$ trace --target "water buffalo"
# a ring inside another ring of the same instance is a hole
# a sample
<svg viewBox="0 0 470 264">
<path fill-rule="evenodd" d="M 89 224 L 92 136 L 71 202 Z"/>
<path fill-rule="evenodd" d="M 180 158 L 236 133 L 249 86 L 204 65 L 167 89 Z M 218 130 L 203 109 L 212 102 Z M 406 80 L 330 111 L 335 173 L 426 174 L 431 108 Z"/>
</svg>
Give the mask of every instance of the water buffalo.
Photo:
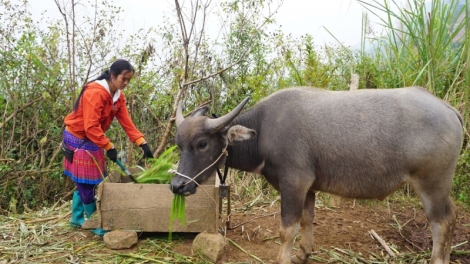
<svg viewBox="0 0 470 264">
<path fill-rule="evenodd" d="M 462 118 L 456 110 L 421 87 L 386 89 L 368 89 L 352 91 L 331 91 L 314 88 L 301 87 L 280 90 L 263 99 L 249 110 L 239 115 L 248 99 L 243 100 L 233 111 L 217 119 L 203 115 L 208 111 L 207 107 L 196 109 L 191 116 L 183 118 L 181 101 L 176 112 L 176 140 L 181 156 L 176 175 L 172 180 L 170 186 L 175 193 L 191 194 L 196 191 L 196 182 L 201 183 L 220 165 L 224 164 L 226 156 L 222 154 L 228 145 L 230 167 L 263 175 L 267 180 L 281 195 L 281 214 L 280 237 L 282 242 L 276 263 L 305 263 L 312 250 L 313 243 L 312 224 L 315 213 L 315 190 L 350 198 L 368 199 L 373 198 L 383 199 L 406 183 L 410 184 L 421 199 L 431 229 L 433 245 L 430 263 L 449 263 L 452 235 L 456 217 L 456 208 L 450 196 L 453 174 L 463 142 Z M 301 235 L 300 247 L 295 256 L 290 255 L 299 222 Z"/>
</svg>

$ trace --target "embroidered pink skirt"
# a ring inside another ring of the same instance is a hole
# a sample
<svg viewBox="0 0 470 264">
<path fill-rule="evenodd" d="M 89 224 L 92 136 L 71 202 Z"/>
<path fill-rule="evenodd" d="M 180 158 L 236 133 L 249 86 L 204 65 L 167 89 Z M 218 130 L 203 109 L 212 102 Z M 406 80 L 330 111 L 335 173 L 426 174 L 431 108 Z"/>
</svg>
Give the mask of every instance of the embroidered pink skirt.
<svg viewBox="0 0 470 264">
<path fill-rule="evenodd" d="M 97 185 L 102 181 L 107 174 L 105 170 L 104 150 L 95 145 L 94 143 L 88 140 L 75 152 L 72 163 L 64 158 L 63 164 L 64 166 L 64 174 L 70 177 L 75 182 L 80 183 Z M 64 143 L 72 150 L 76 150 L 85 140 L 76 137 L 64 129 L 63 136 Z"/>
</svg>

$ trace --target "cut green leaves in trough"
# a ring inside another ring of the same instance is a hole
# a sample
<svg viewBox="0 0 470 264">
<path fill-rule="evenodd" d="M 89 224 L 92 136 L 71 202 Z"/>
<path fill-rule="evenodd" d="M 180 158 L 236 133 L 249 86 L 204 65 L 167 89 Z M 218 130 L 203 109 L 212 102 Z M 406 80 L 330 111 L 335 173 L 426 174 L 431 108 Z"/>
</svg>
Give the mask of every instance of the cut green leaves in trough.
<svg viewBox="0 0 470 264">
<path fill-rule="evenodd" d="M 177 159 L 177 153 L 173 151 L 175 150 L 176 146 L 172 146 L 174 147 L 169 148 L 162 153 L 158 158 L 152 159 L 148 159 L 151 164 L 150 168 L 148 168 L 143 172 L 136 177 L 137 183 L 146 183 L 165 184 L 169 184 L 173 175 L 168 172 L 173 166 Z"/>
</svg>

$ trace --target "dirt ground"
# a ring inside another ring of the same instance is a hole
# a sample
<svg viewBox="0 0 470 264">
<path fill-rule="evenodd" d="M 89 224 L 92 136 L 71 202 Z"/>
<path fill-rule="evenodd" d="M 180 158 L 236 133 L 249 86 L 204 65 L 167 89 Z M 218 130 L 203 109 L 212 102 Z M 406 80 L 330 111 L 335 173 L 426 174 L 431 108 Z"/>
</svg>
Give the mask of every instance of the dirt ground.
<svg viewBox="0 0 470 264">
<path fill-rule="evenodd" d="M 429 259 L 429 253 L 432 247 L 431 234 L 423 211 L 418 201 L 357 201 L 343 199 L 338 207 L 324 206 L 317 206 L 315 220 L 313 224 L 314 240 L 314 257 L 326 260 L 334 259 L 335 254 L 344 255 L 348 253 L 361 254 L 366 260 L 373 254 L 380 256 L 388 255 L 380 244 L 369 232 L 373 230 L 391 247 L 396 250 L 395 254 L 406 254 L 410 256 L 409 262 L 404 258 L 395 263 L 426 263 L 424 259 Z M 261 263 L 254 258 L 260 258 L 264 263 L 274 263 L 280 246 L 278 234 L 280 222 L 280 209 L 279 202 L 275 204 L 257 207 L 247 212 L 239 211 L 234 212 L 230 224 L 231 228 L 227 230 L 226 236 L 247 252 L 243 252 L 231 242 L 226 253 L 218 263 Z M 468 211 L 460 209 L 454 233 L 453 245 L 460 245 L 455 248 L 451 258 L 452 263 L 470 263 L 470 242 L 470 215 Z M 190 254 L 192 238 L 188 237 L 187 241 L 176 248 L 177 253 Z M 332 263 L 350 263 L 347 258 L 342 259 L 338 256 L 338 261 Z M 308 263 L 326 263 L 310 258 Z M 382 263 L 394 263 L 394 261 L 390 260 Z M 298 246 L 298 240 L 294 245 Z M 459 256 L 459 252 L 464 254 Z M 364 263 L 359 261 L 355 263 Z"/>
<path fill-rule="evenodd" d="M 419 200 L 410 196 L 394 195 L 383 201 L 342 200 L 338 206 L 331 206 L 331 201 L 321 195 L 317 198 L 316 215 L 313 225 L 314 251 L 308 263 L 360 263 L 365 264 L 394 263 L 428 263 L 432 244 L 430 230 Z M 168 233 L 139 233 L 139 244 L 127 250 L 113 250 L 105 248 L 103 238 L 96 236 L 85 230 L 71 228 L 68 223 L 70 214 L 68 201 L 54 209 L 49 208 L 26 215 L 0 218 L 0 264 L 21 263 L 175 263 L 174 252 L 184 255 L 184 263 L 210 263 L 197 256 L 192 256 L 191 251 L 192 242 L 197 234 L 173 233 L 176 243 L 166 243 Z M 218 263 L 274 263 L 280 247 L 278 232 L 280 224 L 280 210 L 279 199 L 272 201 L 233 201 L 230 228 L 226 228 L 226 236 L 229 240 L 226 252 Z M 470 211 L 460 206 L 453 238 L 452 264 L 470 264 Z M 398 256 L 392 259 L 382 245 L 370 234 L 373 229 Z M 145 256 L 162 256 L 164 260 L 135 258 L 136 255 Z M 168 258 L 164 257 L 166 248 L 173 254 Z M 297 238 L 292 255 L 298 246 Z"/>
</svg>

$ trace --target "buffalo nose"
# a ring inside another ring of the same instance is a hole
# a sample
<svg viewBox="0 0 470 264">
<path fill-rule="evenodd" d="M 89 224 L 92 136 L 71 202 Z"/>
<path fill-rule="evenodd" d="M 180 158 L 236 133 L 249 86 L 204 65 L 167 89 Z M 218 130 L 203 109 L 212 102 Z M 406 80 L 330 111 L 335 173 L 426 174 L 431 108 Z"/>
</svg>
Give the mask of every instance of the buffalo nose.
<svg viewBox="0 0 470 264">
<path fill-rule="evenodd" d="M 184 188 L 184 181 L 176 177 L 172 179 L 169 187 L 171 191 L 175 194 L 179 194 L 180 193 L 182 188 Z"/>
<path fill-rule="evenodd" d="M 172 183 L 172 184 L 169 185 L 170 190 L 175 194 L 178 194 L 181 187 L 181 185 L 176 185 Z"/>
</svg>

